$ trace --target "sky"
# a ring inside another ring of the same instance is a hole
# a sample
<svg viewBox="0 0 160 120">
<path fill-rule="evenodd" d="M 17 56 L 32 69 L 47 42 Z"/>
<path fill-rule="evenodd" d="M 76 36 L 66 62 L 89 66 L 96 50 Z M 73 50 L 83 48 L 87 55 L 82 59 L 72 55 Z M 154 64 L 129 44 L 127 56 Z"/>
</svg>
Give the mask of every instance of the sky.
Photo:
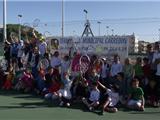
<svg viewBox="0 0 160 120">
<path fill-rule="evenodd" d="M 103 36 L 108 34 L 121 35 L 129 35 L 135 33 L 136 36 L 141 40 L 152 42 L 159 40 L 160 30 L 159 32 L 160 26 L 160 1 L 151 1 L 147 0 L 143 1 L 131 0 L 130 1 L 124 0 L 123 1 L 117 0 L 111 0 L 113 1 L 105 0 L 64 0 L 64 36 L 70 36 L 72 35 L 77 36 L 81 36 L 84 29 L 85 17 L 84 9 L 88 10 L 88 18 L 90 21 L 92 30 L 94 35 L 97 36 L 99 35 L 99 25 L 96 21 L 101 21 L 100 28 L 100 35 Z M 47 31 L 53 36 L 61 36 L 61 30 L 62 10 L 61 12 L 62 4 L 62 0 L 7 0 L 7 23 L 11 23 L 15 24 L 19 23 L 18 16 L 20 14 L 22 15 L 21 24 L 27 23 L 32 27 L 35 19 L 41 20 L 36 29 L 43 34 L 50 35 L 45 31 Z M 3 22 L 3 4 L 2 0 L 0 0 L 0 24 L 4 23 Z M 107 30 L 106 26 L 110 26 Z M 114 32 L 111 32 L 113 28 Z"/>
</svg>

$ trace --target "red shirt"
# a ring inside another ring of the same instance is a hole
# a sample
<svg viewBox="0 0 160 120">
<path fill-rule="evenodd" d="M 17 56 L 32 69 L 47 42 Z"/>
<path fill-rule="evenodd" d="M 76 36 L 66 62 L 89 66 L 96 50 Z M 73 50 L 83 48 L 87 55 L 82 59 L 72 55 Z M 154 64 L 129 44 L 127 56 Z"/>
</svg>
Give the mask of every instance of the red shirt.
<svg viewBox="0 0 160 120">
<path fill-rule="evenodd" d="M 61 85 L 61 84 L 56 82 L 49 88 L 49 92 L 52 93 L 56 92 L 60 89 Z"/>
<path fill-rule="evenodd" d="M 148 64 L 147 64 L 143 66 L 143 70 L 144 76 L 148 77 L 151 73 L 151 66 Z"/>
</svg>

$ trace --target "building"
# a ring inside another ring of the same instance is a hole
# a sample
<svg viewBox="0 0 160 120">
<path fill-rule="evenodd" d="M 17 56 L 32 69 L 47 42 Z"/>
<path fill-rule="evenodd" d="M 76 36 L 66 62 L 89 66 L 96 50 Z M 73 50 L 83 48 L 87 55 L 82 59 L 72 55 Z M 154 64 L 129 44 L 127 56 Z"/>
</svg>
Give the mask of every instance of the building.
<svg viewBox="0 0 160 120">
<path fill-rule="evenodd" d="M 128 35 L 118 36 L 120 37 L 124 37 L 128 39 L 128 50 L 129 54 L 133 53 L 137 53 L 138 51 L 138 38 L 139 37 L 135 36 L 134 32 L 132 35 Z"/>
<path fill-rule="evenodd" d="M 138 52 L 141 53 L 146 53 L 147 47 L 148 43 L 149 44 L 151 43 L 144 41 L 138 41 Z"/>
</svg>

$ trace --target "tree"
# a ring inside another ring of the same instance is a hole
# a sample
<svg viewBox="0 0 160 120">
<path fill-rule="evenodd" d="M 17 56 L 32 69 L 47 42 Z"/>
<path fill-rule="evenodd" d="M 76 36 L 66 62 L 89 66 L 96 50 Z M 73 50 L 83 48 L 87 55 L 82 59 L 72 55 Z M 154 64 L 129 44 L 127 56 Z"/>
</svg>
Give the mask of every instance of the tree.
<svg viewBox="0 0 160 120">
<path fill-rule="evenodd" d="M 32 32 L 33 30 L 33 28 L 29 26 L 26 26 L 21 25 L 21 36 L 22 40 L 24 40 L 29 39 L 27 40 L 32 40 L 33 36 Z M 15 35 L 18 39 L 19 28 L 19 24 L 7 24 L 7 40 L 10 41 L 11 41 L 11 34 L 14 33 L 14 37 Z M 3 28 L 0 32 L 0 40 L 2 43 L 3 39 Z M 35 33 L 37 37 L 41 37 L 42 35 L 42 34 L 35 30 Z M 28 30 L 27 31 L 25 30 L 26 28 L 27 27 Z"/>
</svg>

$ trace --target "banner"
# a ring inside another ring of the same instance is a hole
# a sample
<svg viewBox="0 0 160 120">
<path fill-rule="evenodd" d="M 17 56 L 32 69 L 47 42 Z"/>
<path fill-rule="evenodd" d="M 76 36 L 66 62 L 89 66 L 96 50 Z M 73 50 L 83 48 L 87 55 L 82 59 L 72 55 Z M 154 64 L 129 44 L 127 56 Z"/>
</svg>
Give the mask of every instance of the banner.
<svg viewBox="0 0 160 120">
<path fill-rule="evenodd" d="M 79 52 L 86 54 L 96 54 L 102 56 L 118 54 L 119 56 L 124 58 L 127 57 L 128 57 L 128 45 L 129 41 L 127 37 L 123 37 L 113 36 L 107 37 L 103 36 L 105 37 L 73 37 L 56 38 L 59 42 L 59 51 L 62 53 L 68 53 L 68 52 L 71 47 L 75 47 Z"/>
</svg>

